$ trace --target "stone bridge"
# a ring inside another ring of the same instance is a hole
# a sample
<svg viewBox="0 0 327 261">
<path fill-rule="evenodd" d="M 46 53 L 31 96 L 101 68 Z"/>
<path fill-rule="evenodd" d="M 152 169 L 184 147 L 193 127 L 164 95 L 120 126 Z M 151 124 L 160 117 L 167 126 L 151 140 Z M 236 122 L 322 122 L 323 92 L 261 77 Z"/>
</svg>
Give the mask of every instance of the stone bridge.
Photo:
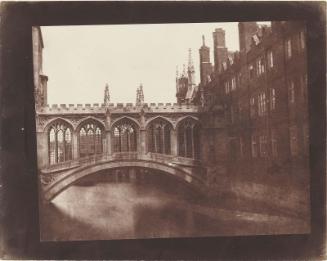
<svg viewBox="0 0 327 261">
<path fill-rule="evenodd" d="M 105 170 L 118 170 L 122 168 L 130 168 L 130 170 L 134 170 L 138 168 L 142 170 L 138 174 L 154 175 L 159 171 L 168 175 L 171 175 L 183 182 L 189 185 L 194 189 L 203 192 L 206 186 L 205 179 L 205 168 L 201 165 L 199 161 L 185 158 L 176 158 L 170 155 L 163 155 L 151 153 L 144 155 L 140 155 L 134 152 L 128 152 L 124 153 L 118 153 L 111 155 L 98 155 L 82 158 L 61 163 L 50 166 L 41 170 L 40 175 L 40 180 L 43 199 L 50 201 L 67 188 L 84 177 Z M 112 171 L 105 174 L 107 175 L 113 174 L 116 172 Z"/>
<path fill-rule="evenodd" d="M 36 120 L 38 163 L 42 198 L 50 202 L 54 197 L 85 176 L 105 170 L 115 170 L 126 168 L 148 170 L 143 173 L 156 173 L 156 170 L 173 176 L 199 190 L 204 192 L 207 182 L 207 170 L 204 164 L 207 147 L 205 143 L 209 140 L 205 122 L 201 118 L 201 106 L 172 104 L 144 104 L 138 105 L 128 104 L 76 105 L 56 105 L 44 107 L 38 110 Z"/>
</svg>

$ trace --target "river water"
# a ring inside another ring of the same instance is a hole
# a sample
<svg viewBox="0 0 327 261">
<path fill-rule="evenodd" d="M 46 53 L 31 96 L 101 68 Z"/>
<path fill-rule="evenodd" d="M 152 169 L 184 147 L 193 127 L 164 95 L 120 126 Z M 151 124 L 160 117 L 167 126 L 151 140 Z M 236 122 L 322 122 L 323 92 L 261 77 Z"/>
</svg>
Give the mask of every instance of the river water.
<svg viewBox="0 0 327 261">
<path fill-rule="evenodd" d="M 138 238 L 160 238 L 229 235 L 262 234 L 269 233 L 270 224 L 274 222 L 271 217 L 251 215 L 228 210 L 210 204 L 202 199 L 193 191 L 169 179 L 161 178 L 153 179 L 149 182 L 142 182 L 122 181 L 118 182 L 96 181 L 77 184 L 69 188 L 54 199 L 51 204 L 42 205 L 40 209 L 41 240 L 50 241 L 127 239 Z M 281 223 L 279 216 L 276 220 Z M 285 226 L 290 222 L 286 220 Z"/>
</svg>

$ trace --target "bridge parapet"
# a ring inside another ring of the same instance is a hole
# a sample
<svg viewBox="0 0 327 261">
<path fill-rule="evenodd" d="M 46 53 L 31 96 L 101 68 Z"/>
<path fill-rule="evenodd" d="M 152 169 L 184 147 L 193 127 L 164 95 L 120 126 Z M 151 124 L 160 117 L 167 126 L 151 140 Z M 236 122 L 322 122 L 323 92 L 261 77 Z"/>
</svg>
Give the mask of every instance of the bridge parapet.
<svg viewBox="0 0 327 261">
<path fill-rule="evenodd" d="M 129 153 L 119 153 L 111 155 L 97 155 L 55 165 L 45 168 L 40 171 L 40 182 L 42 190 L 42 197 L 47 200 L 50 200 L 66 188 L 81 178 L 90 174 L 100 171 L 110 169 L 112 170 L 120 168 L 138 168 L 153 169 L 155 174 L 158 170 L 180 178 L 192 186 L 195 186 L 203 190 L 206 185 L 206 181 L 204 173 L 206 172 L 205 168 L 200 165 L 200 162 L 184 158 L 173 158 L 168 155 L 149 154 L 143 155 L 127 152 Z"/>
<path fill-rule="evenodd" d="M 38 108 L 38 114 L 42 115 L 43 114 L 84 114 L 101 113 L 105 113 L 108 108 L 111 113 L 127 113 L 125 112 L 139 113 L 142 111 L 152 113 L 150 112 L 161 113 L 172 113 L 176 112 L 185 113 L 196 113 L 202 110 L 202 108 L 196 105 L 192 105 L 172 103 L 146 103 L 138 105 L 131 103 L 123 104 L 125 103 L 116 103 L 118 104 L 110 103 L 107 107 L 103 104 L 95 103 L 93 105 L 89 104 L 56 104 L 48 105 L 42 108 Z"/>
<path fill-rule="evenodd" d="M 170 155 L 154 153 L 149 153 L 142 155 L 136 152 L 125 152 L 127 153 L 121 152 L 123 153 L 115 153 L 111 155 L 103 154 L 94 155 L 73 160 L 63 162 L 51 165 L 41 169 L 40 172 L 44 174 L 59 172 L 78 167 L 88 165 L 104 162 L 111 161 L 137 160 L 154 161 L 164 163 L 170 165 L 178 165 L 186 167 L 200 167 L 202 162 L 190 158 L 178 157 Z"/>
</svg>

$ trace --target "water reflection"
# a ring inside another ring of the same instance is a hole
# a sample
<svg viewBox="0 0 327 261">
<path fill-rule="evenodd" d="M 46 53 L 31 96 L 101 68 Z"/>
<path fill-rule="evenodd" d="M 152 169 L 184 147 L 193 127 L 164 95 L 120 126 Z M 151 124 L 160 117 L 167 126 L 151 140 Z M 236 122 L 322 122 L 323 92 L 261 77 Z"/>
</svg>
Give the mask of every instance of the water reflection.
<svg viewBox="0 0 327 261">
<path fill-rule="evenodd" d="M 228 211 L 203 201 L 195 192 L 169 178 L 156 175 L 155 178 L 146 179 L 139 182 L 127 179 L 117 180 L 91 177 L 71 187 L 55 198 L 51 204 L 41 206 L 40 220 L 41 224 L 41 240 L 91 240 L 137 238 L 180 237 L 226 235 L 240 235 L 244 234 L 269 233 L 271 226 L 277 234 L 279 229 L 272 227 L 273 217 L 263 222 L 253 222 L 248 215 L 242 216 L 232 211 Z M 252 215 L 257 221 L 264 219 Z M 279 226 L 284 221 L 278 217 Z M 290 220 L 284 220 L 285 225 L 289 224 Z M 282 225 L 278 227 L 285 229 Z"/>
</svg>

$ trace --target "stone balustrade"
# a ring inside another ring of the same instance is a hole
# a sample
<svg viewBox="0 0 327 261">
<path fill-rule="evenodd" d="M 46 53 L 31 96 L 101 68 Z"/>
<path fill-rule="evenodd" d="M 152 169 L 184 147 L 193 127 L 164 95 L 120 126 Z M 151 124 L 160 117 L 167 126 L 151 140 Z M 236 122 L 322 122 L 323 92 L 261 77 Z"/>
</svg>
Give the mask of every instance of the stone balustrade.
<svg viewBox="0 0 327 261">
<path fill-rule="evenodd" d="M 89 104 L 56 104 L 48 105 L 44 107 L 38 109 L 38 114 L 42 115 L 43 114 L 75 114 L 100 113 L 104 113 L 108 110 L 112 113 L 126 113 L 130 112 L 135 113 L 139 113 L 142 111 L 145 113 L 149 113 L 153 112 L 158 113 L 165 113 L 169 112 L 173 113 L 177 112 L 184 113 L 198 113 L 202 108 L 196 105 L 192 105 L 172 103 L 145 103 L 140 105 L 131 103 L 116 103 L 118 104 L 110 103 L 107 107 L 103 104 L 95 103 L 93 105 Z"/>
<path fill-rule="evenodd" d="M 58 172 L 78 167 L 101 163 L 102 162 L 114 161 L 135 160 L 153 161 L 167 164 L 168 161 L 172 165 L 178 165 L 188 167 L 197 167 L 201 166 L 201 162 L 192 158 L 178 157 L 166 154 L 152 153 L 142 154 L 135 152 L 121 152 L 119 153 L 115 153 L 111 155 L 105 154 L 98 154 L 86 157 L 79 158 L 72 160 L 63 162 L 55 163 L 57 164 L 48 165 L 40 170 L 43 174 Z"/>
</svg>

